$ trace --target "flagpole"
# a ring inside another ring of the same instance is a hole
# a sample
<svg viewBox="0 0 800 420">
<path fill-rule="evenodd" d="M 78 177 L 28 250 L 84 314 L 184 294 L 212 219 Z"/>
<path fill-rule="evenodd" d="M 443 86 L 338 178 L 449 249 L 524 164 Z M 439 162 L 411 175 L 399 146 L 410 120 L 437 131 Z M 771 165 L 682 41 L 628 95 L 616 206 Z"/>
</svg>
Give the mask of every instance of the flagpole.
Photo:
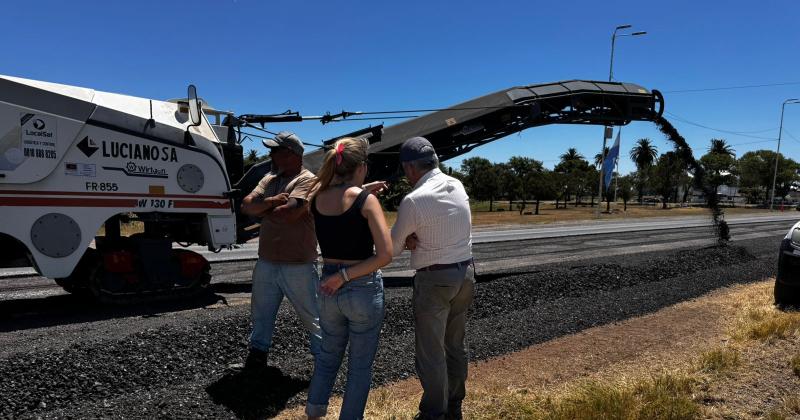
<svg viewBox="0 0 800 420">
<path fill-rule="evenodd" d="M 603 160 L 601 172 L 603 184 L 603 188 L 606 193 L 607 206 L 607 211 L 610 211 L 610 204 L 611 198 L 609 190 L 612 179 L 608 179 L 613 177 L 614 169 L 617 164 L 619 154 L 620 140 L 620 134 L 618 131 L 617 138 Z"/>
<path fill-rule="evenodd" d="M 619 156 L 619 152 L 618 152 L 615 164 L 616 174 L 615 179 L 615 183 L 614 200 L 616 206 L 617 198 L 618 184 L 619 172 L 618 168 Z M 621 131 L 622 127 L 620 127 L 618 133 L 621 137 Z M 620 143 L 619 147 L 621 150 L 621 140 Z"/>
</svg>

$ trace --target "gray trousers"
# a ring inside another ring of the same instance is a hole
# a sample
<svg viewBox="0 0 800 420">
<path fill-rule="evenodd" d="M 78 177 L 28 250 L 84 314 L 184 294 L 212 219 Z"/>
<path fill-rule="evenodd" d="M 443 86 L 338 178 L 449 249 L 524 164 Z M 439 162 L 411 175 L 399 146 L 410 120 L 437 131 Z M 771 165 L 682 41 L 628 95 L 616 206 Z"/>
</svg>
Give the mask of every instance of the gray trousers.
<svg viewBox="0 0 800 420">
<path fill-rule="evenodd" d="M 468 356 L 465 344 L 465 329 L 468 309 L 473 299 L 475 276 L 473 265 L 463 267 L 434 271 L 425 271 L 417 272 L 414 281 L 414 289 L 412 301 L 415 323 L 416 369 L 423 388 L 423 394 L 419 407 L 420 412 L 436 419 L 444 416 L 448 410 L 448 406 L 452 408 L 459 407 L 465 396 L 465 382 L 467 378 Z"/>
</svg>

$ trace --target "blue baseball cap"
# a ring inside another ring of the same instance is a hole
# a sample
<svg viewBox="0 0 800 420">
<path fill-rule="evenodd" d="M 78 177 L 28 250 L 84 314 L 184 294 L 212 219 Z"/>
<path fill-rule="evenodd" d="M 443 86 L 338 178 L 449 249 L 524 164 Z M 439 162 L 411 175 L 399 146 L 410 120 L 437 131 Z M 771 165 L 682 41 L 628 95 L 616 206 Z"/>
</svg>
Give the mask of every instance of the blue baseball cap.
<svg viewBox="0 0 800 420">
<path fill-rule="evenodd" d="M 399 153 L 399 160 L 402 162 L 408 162 L 436 156 L 435 150 L 430 142 L 425 137 L 414 137 L 407 140 L 401 145 Z"/>
</svg>

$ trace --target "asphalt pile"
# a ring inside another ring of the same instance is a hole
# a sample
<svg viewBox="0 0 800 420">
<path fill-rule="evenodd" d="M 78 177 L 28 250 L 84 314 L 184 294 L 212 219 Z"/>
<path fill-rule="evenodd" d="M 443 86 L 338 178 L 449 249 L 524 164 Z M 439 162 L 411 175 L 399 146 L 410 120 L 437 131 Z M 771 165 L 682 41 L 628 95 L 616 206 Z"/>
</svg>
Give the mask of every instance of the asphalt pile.
<svg viewBox="0 0 800 420">
<path fill-rule="evenodd" d="M 57 350 L 29 349 L 0 359 L 0 418 L 171 418 L 194 417 L 217 418 L 260 418 L 273 416 L 288 405 L 303 404 L 312 369 L 312 358 L 308 355 L 306 331 L 286 304 L 279 313 L 269 369 L 256 378 L 234 367 L 245 358 L 249 328 L 249 306 L 233 306 L 155 328 L 135 330 L 124 336 L 106 339 L 99 337 Z M 644 314 L 730 284 L 759 280 L 774 273 L 775 257 L 757 257 L 742 247 L 729 246 L 663 254 L 639 254 L 625 258 L 620 264 L 595 261 L 539 266 L 536 270 L 479 274 L 474 303 L 470 313 L 468 332 L 471 359 L 480 360 L 504 354 L 583 329 Z M 387 312 L 374 369 L 374 383 L 378 385 L 414 376 L 414 330 L 409 288 L 389 288 L 386 292 Z M 336 390 L 341 393 L 344 377 L 342 368 Z"/>
</svg>

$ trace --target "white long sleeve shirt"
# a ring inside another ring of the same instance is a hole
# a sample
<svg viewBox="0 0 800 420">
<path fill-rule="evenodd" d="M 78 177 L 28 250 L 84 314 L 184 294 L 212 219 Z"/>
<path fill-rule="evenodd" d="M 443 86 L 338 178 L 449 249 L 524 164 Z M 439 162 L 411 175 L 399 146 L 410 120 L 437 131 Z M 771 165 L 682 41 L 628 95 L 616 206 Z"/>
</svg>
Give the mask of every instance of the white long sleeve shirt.
<svg viewBox="0 0 800 420">
<path fill-rule="evenodd" d="M 397 219 L 391 231 L 394 255 L 399 255 L 403 251 L 406 237 L 415 232 L 418 240 L 416 249 L 411 252 L 411 267 L 417 269 L 436 264 L 446 264 L 460 262 L 471 258 L 471 214 L 468 197 L 464 188 L 460 181 L 443 173 L 438 169 L 433 169 L 427 173 L 417 182 L 412 191 L 402 201 L 399 207 Z"/>
</svg>

